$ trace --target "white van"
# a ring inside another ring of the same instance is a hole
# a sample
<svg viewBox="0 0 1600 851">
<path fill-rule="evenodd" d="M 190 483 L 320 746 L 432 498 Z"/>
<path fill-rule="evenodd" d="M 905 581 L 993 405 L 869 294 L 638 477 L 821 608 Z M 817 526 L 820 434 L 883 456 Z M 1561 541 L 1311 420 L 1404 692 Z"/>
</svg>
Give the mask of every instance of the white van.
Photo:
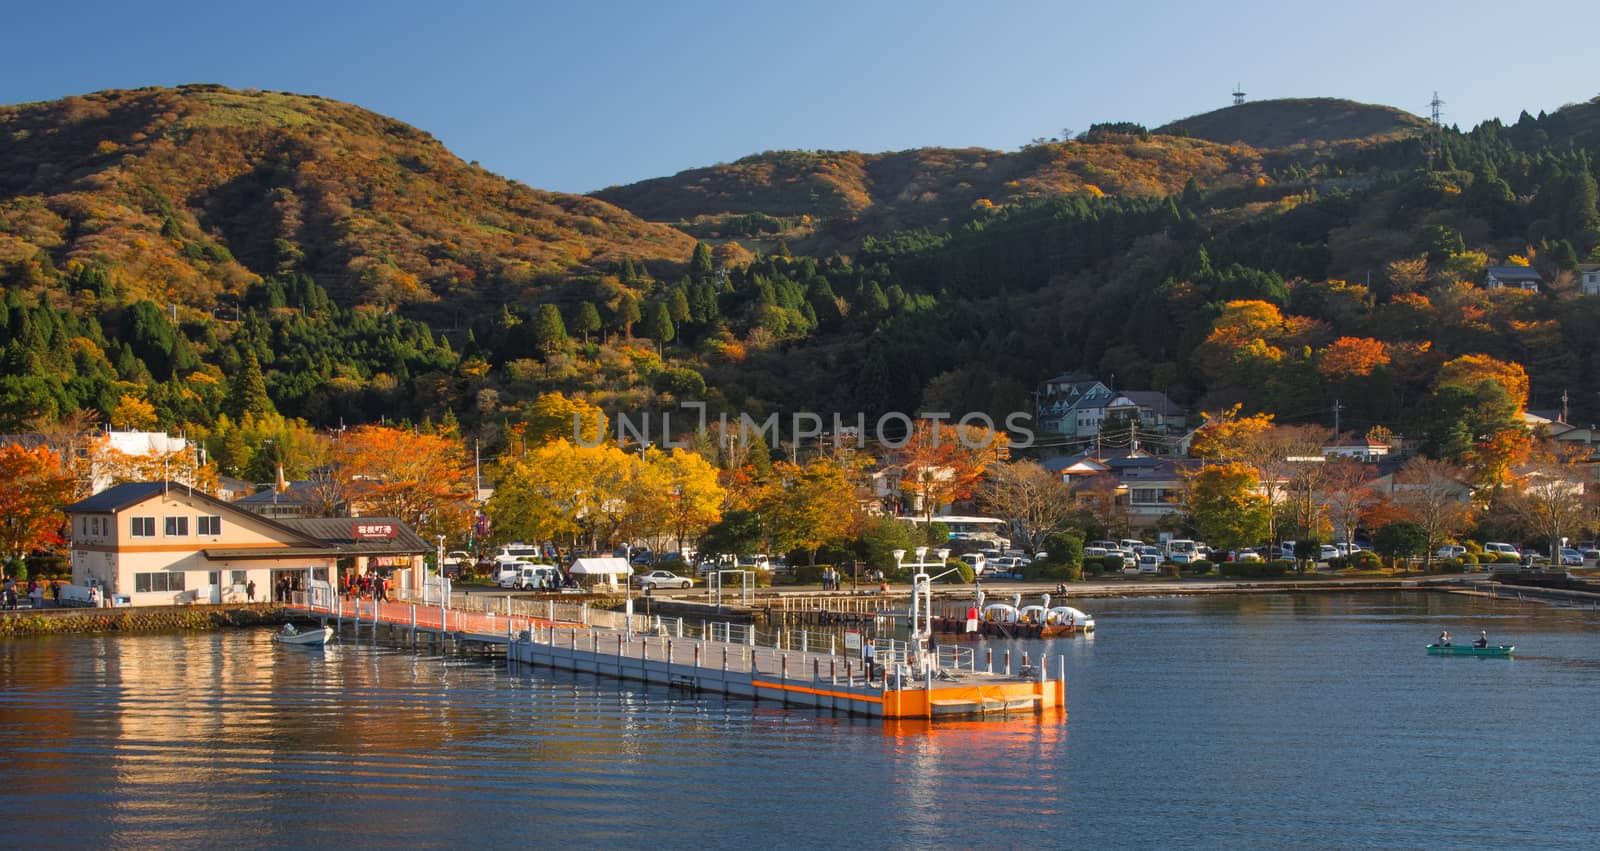
<svg viewBox="0 0 1600 851">
<path fill-rule="evenodd" d="M 1168 560 L 1176 564 L 1190 564 L 1198 559 L 1198 554 L 1196 542 L 1190 539 L 1172 539 L 1167 542 L 1165 554 Z"/>
<path fill-rule="evenodd" d="M 497 585 L 502 588 L 529 589 L 537 589 L 543 587 L 560 587 L 560 574 L 554 566 L 542 564 L 524 564 L 513 573 L 505 576 L 497 581 Z"/>
</svg>

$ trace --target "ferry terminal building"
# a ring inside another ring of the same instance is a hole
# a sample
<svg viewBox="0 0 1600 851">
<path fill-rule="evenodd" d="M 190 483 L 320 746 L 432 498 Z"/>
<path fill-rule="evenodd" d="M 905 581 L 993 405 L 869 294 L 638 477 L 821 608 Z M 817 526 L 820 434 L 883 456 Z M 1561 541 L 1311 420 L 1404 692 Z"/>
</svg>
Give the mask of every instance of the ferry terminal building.
<svg viewBox="0 0 1600 851">
<path fill-rule="evenodd" d="M 276 519 L 255 514 L 180 484 L 169 482 L 142 482 L 117 485 L 62 509 L 70 522 L 72 584 L 99 587 L 104 597 L 132 606 L 246 602 L 249 583 L 255 582 L 255 601 L 275 601 L 281 581 L 304 590 L 314 581 L 327 581 L 337 588 L 342 576 L 375 573 L 391 577 L 396 587 L 420 587 L 424 571 L 422 557 L 433 549 L 399 519 L 378 517 Z"/>
</svg>

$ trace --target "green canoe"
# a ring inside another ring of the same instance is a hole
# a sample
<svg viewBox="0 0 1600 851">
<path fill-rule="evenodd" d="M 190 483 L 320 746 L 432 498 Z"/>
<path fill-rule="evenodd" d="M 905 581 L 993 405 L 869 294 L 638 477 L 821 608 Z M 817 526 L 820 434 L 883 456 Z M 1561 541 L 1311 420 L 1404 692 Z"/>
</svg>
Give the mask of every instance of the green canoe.
<svg viewBox="0 0 1600 851">
<path fill-rule="evenodd" d="M 1476 647 L 1469 645 L 1445 645 L 1431 644 L 1427 646 L 1427 653 L 1434 655 L 1482 656 L 1511 656 L 1515 645 L 1503 645 L 1483 647 Z"/>
</svg>

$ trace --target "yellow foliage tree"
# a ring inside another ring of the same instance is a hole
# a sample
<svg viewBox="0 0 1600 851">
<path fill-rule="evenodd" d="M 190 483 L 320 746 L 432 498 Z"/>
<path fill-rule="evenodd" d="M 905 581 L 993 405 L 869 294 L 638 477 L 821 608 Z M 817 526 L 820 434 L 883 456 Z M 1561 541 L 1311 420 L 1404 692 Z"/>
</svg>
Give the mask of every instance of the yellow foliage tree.
<svg viewBox="0 0 1600 851">
<path fill-rule="evenodd" d="M 110 417 L 110 423 L 113 429 L 124 431 L 151 431 L 157 426 L 157 417 L 153 404 L 131 394 L 122 394 Z"/>
<path fill-rule="evenodd" d="M 1191 456 L 1213 460 L 1236 460 L 1250 456 L 1249 447 L 1273 426 L 1273 415 L 1262 413 L 1240 417 L 1241 405 L 1235 405 L 1227 410 L 1206 413 L 1204 425 L 1196 432 L 1190 447 Z"/>
</svg>

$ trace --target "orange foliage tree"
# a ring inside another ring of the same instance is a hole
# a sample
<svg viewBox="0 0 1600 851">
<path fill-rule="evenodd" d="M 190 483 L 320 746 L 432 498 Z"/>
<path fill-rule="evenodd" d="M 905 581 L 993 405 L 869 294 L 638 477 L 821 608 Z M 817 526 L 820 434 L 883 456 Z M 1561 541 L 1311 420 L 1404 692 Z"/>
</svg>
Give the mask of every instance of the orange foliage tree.
<svg viewBox="0 0 1600 851">
<path fill-rule="evenodd" d="M 30 450 L 13 443 L 0 447 L 0 554 L 10 558 L 21 558 L 34 549 L 62 544 L 61 529 L 66 520 L 60 510 L 73 496 L 73 477 L 64 471 L 56 454 L 44 445 Z"/>
<path fill-rule="evenodd" d="M 425 537 L 441 534 L 458 538 L 465 533 L 473 491 L 469 464 L 463 445 L 455 440 L 431 434 L 380 426 L 363 426 L 344 435 L 333 451 L 343 478 L 350 483 L 351 504 L 363 514 L 397 517 Z"/>
<path fill-rule="evenodd" d="M 1329 380 L 1340 380 L 1370 375 L 1376 367 L 1388 364 L 1390 359 L 1383 342 L 1369 338 L 1341 337 L 1322 351 L 1317 370 Z"/>
<path fill-rule="evenodd" d="M 1006 457 L 1008 443 L 1005 435 L 979 426 L 958 426 L 922 421 L 917 424 L 902 451 L 900 488 L 916 498 L 925 517 L 931 519 L 939 505 L 971 496 L 989 465 Z"/>
<path fill-rule="evenodd" d="M 1190 452 L 1193 456 L 1210 460 L 1237 460 L 1247 457 L 1249 447 L 1263 434 L 1273 427 L 1273 415 L 1262 413 L 1240 417 L 1241 406 L 1235 405 L 1227 410 L 1204 413 L 1205 423 L 1196 433 L 1191 443 Z"/>
</svg>

